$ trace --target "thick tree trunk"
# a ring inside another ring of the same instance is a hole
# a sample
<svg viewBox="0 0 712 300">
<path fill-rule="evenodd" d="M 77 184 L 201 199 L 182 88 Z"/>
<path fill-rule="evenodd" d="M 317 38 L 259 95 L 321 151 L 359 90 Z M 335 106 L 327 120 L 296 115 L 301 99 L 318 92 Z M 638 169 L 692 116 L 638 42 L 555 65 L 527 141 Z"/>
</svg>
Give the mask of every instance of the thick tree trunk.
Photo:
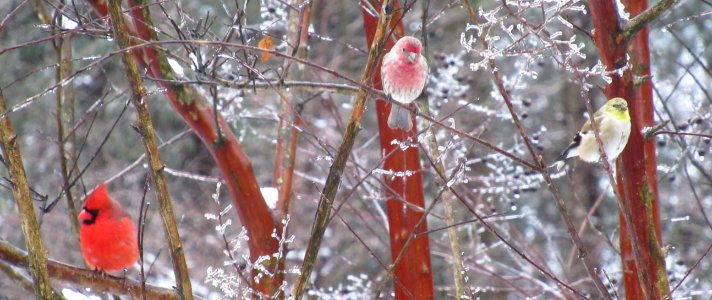
<svg viewBox="0 0 712 300">
<path fill-rule="evenodd" d="M 412 175 L 406 176 L 385 176 L 386 188 L 389 196 L 387 202 L 392 261 L 395 265 L 394 270 L 394 277 L 395 299 L 433 299 L 434 295 L 430 257 L 429 242 L 427 235 L 423 235 L 416 238 L 415 234 L 427 232 L 427 223 L 423 212 L 425 208 L 419 151 L 417 147 L 410 147 L 404 151 L 397 145 L 391 144 L 393 140 L 403 141 L 410 137 L 412 143 L 418 142 L 415 134 L 417 130 L 415 125 L 408 133 L 400 129 L 394 130 L 387 125 L 387 120 L 391 105 L 382 99 L 376 99 L 376 107 L 380 136 L 381 151 L 385 156 L 384 169 L 398 172 L 413 171 Z M 375 33 L 378 17 L 370 14 L 362 9 L 363 14 L 365 31 L 368 45 L 370 45 Z M 394 36 L 390 38 L 386 44 L 384 52 L 388 52 L 394 44 L 396 35 L 403 36 L 403 27 L 401 22 L 396 24 L 392 22 L 389 26 L 395 27 Z M 382 89 L 379 64 L 373 80 L 374 88 Z M 381 11 L 381 6 L 377 3 L 373 3 L 376 10 Z M 400 16 L 395 15 L 393 20 L 400 20 Z M 416 210 L 412 206 L 424 209 Z"/>
<path fill-rule="evenodd" d="M 629 63 L 625 55 L 630 55 L 632 68 L 620 73 L 615 73 L 611 75 L 613 81 L 604 89 L 607 98 L 622 97 L 628 101 L 631 117 L 631 134 L 626 148 L 622 154 L 617 165 L 618 196 L 631 213 L 632 229 L 638 244 L 634 245 L 622 211 L 620 216 L 621 230 L 620 241 L 626 299 L 661 299 L 669 294 L 669 287 L 665 270 L 664 257 L 660 248 L 661 240 L 655 154 L 655 145 L 653 141 L 645 142 L 640 129 L 653 125 L 653 104 L 649 77 L 641 84 L 636 84 L 634 77 L 650 75 L 650 59 L 648 45 L 648 32 L 646 27 L 640 30 L 629 46 L 622 33 L 614 1 L 590 1 L 590 10 L 595 32 L 594 40 L 600 52 L 601 60 L 609 71 L 625 67 Z M 647 0 L 627 0 L 625 4 L 632 17 L 640 14 L 647 6 Z M 639 249 L 637 258 L 634 247 Z"/>
</svg>

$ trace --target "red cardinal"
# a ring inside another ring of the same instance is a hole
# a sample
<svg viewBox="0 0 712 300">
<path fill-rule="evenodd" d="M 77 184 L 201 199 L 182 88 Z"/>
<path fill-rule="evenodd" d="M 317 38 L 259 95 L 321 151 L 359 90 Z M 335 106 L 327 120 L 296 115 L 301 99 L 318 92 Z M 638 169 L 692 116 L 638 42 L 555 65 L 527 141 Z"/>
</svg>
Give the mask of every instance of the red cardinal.
<svg viewBox="0 0 712 300">
<path fill-rule="evenodd" d="M 138 259 L 138 249 L 136 228 L 129 215 L 121 208 L 120 204 L 112 199 L 107 192 L 105 183 L 101 183 L 88 197 L 78 218 L 81 222 L 80 237 L 80 245 L 83 256 L 87 264 L 94 269 L 110 272 L 121 270 L 132 266 Z"/>
</svg>

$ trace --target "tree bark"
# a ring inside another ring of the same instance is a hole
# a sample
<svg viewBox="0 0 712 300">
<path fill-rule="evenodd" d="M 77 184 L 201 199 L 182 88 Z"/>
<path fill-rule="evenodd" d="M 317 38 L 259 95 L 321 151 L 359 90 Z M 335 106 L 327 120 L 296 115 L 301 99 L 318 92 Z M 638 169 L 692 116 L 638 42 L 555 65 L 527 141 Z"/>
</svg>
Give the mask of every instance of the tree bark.
<svg viewBox="0 0 712 300">
<path fill-rule="evenodd" d="M 428 235 L 417 235 L 428 231 L 427 222 L 420 222 L 425 216 L 423 212 L 425 208 L 423 189 L 423 182 L 418 147 L 409 147 L 405 150 L 401 150 L 397 144 L 391 144 L 392 140 L 405 141 L 410 139 L 410 143 L 417 143 L 417 125 L 408 132 L 399 129 L 390 129 L 387 123 L 388 113 L 392 108 L 391 104 L 382 99 L 376 99 L 376 109 L 378 121 L 381 152 L 386 156 L 383 168 L 395 172 L 411 171 L 412 175 L 404 176 L 393 176 L 385 175 L 386 190 L 388 194 L 387 209 L 392 260 L 396 265 L 392 266 L 394 274 L 395 299 L 433 299 L 434 294 Z M 377 17 L 362 9 L 362 15 L 364 19 L 364 27 L 368 45 L 373 40 L 376 30 Z M 395 34 L 388 39 L 385 45 L 384 53 L 391 49 L 398 37 L 404 36 L 403 26 L 399 16 L 394 16 L 389 28 L 396 27 Z M 382 89 L 379 63 L 373 81 L 375 89 Z M 380 11 L 382 6 L 371 1 L 375 10 Z M 413 124 L 416 124 L 414 116 L 411 116 Z M 412 209 L 414 207 L 423 208 L 420 210 Z M 409 238 L 413 240 L 408 244 Z"/>
<path fill-rule="evenodd" d="M 52 299 L 56 297 L 53 293 L 47 270 L 47 252 L 43 244 L 35 211 L 27 180 L 26 174 L 17 138 L 10 120 L 5 99 L 0 89 L 0 113 L 2 113 L 2 117 L 0 117 L 0 142 L 2 147 L 3 161 L 8 171 L 13 195 L 18 208 L 21 224 L 21 228 L 28 251 L 27 259 L 34 284 L 34 292 L 37 299 Z"/>
<path fill-rule="evenodd" d="M 655 145 L 653 141 L 645 142 L 640 129 L 653 125 L 653 103 L 649 78 L 644 84 L 636 86 L 632 76 L 643 76 L 650 74 L 649 65 L 648 32 L 646 27 L 642 27 L 635 37 L 629 50 L 627 41 L 623 34 L 631 35 L 630 31 L 621 28 L 614 1 L 592 1 L 589 7 L 595 31 L 594 40 L 599 50 L 601 60 L 609 71 L 623 68 L 628 65 L 627 54 L 631 57 L 631 69 L 611 74 L 612 81 L 605 89 L 606 98 L 621 97 L 628 101 L 631 118 L 631 133 L 628 143 L 617 164 L 617 188 L 622 206 L 629 208 L 631 224 L 626 224 L 624 212 L 620 212 L 621 233 L 620 238 L 621 252 L 626 299 L 661 299 L 669 295 L 669 289 L 663 255 L 660 247 L 661 239 L 655 153 Z M 633 16 L 640 14 L 647 6 L 647 0 L 628 0 L 625 6 Z M 638 243 L 637 246 L 631 238 L 630 230 Z"/>
<path fill-rule="evenodd" d="M 137 61 L 148 69 L 148 74 L 155 78 L 166 79 L 155 82 L 165 90 L 165 94 L 170 105 L 203 142 L 221 172 L 241 222 L 247 230 L 249 237 L 250 261 L 255 262 L 261 257 L 271 257 L 275 253 L 279 253 L 279 242 L 271 236 L 273 230 L 281 232 L 280 224 L 276 223 L 261 193 L 250 161 L 228 124 L 218 112 L 214 111 L 194 86 L 172 83 L 177 77 L 168 63 L 166 55 L 147 46 L 131 51 Z M 131 30 L 131 35 L 147 41 L 158 40 L 153 28 L 148 6 L 132 0 L 130 4 L 135 30 Z M 277 259 L 271 259 L 262 263 L 266 270 L 274 271 L 274 276 L 263 276 L 259 283 L 253 283 L 254 290 L 265 295 L 275 295 L 279 290 L 283 276 L 282 267 Z M 103 17 L 108 15 L 107 1 L 89 0 L 96 13 Z M 260 271 L 254 270 L 252 275 L 256 277 Z"/>
<path fill-rule="evenodd" d="M 340 183 L 342 175 L 359 129 L 361 120 L 366 107 L 367 93 L 366 89 L 374 76 L 378 71 L 377 64 L 383 52 L 384 37 L 393 14 L 392 0 L 382 0 L 384 5 L 391 8 L 382 10 L 380 15 L 376 17 L 377 23 L 374 27 L 374 37 L 371 42 L 369 54 L 360 82 L 361 87 L 357 95 L 352 112 L 341 143 L 328 173 L 325 184 L 320 197 L 314 222 L 301 269 L 302 273 L 293 289 L 293 295 L 296 299 L 300 299 L 305 291 L 312 271 L 316 262 L 317 255 L 326 229 L 331 218 L 331 212 Z"/>
<path fill-rule="evenodd" d="M 136 109 L 138 117 L 138 124 L 137 128 L 142 138 L 150 167 L 150 171 L 155 187 L 155 195 L 159 205 L 159 209 L 169 247 L 169 251 L 176 280 L 176 286 L 182 299 L 193 299 L 191 282 L 186 260 L 176 222 L 166 179 L 163 171 L 164 167 L 160 157 L 153 124 L 149 112 L 147 101 L 147 93 L 138 69 L 138 63 L 130 51 L 123 52 L 122 59 L 125 73 L 129 82 L 131 91 L 131 101 Z M 122 15 L 121 0 L 109 0 L 109 12 L 112 18 L 113 33 L 119 47 L 123 49 L 130 47 L 130 33 Z"/>
</svg>

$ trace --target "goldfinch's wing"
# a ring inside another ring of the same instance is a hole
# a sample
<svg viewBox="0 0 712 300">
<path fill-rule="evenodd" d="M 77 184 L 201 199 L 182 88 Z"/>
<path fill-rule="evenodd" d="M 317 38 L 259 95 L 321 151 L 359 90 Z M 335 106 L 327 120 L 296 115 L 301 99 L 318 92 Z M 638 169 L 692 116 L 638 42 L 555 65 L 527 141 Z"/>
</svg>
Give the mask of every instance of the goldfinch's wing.
<svg viewBox="0 0 712 300">
<path fill-rule="evenodd" d="M 594 114 L 594 118 L 597 125 L 599 129 L 601 125 L 604 120 L 605 115 L 601 112 L 603 111 L 599 111 Z M 590 131 L 592 131 L 592 127 L 590 119 L 585 122 L 580 131 L 580 133 L 587 133 Z"/>
<path fill-rule="evenodd" d="M 591 130 L 591 121 L 589 120 L 587 120 L 584 124 L 579 132 L 579 133 L 583 132 L 587 132 Z M 596 120 L 597 125 L 598 124 L 600 124 L 597 122 L 600 122 L 598 118 Z"/>
<path fill-rule="evenodd" d="M 564 161 L 568 158 L 572 156 L 576 156 L 575 149 L 581 145 L 582 140 L 588 136 L 593 134 L 592 128 L 590 120 L 587 120 L 582 127 L 580 131 L 576 133 L 570 144 L 567 147 L 556 160 L 557 162 L 550 167 L 556 166 L 559 170 L 563 165 Z M 594 114 L 594 116 L 596 123 L 600 129 L 601 121 L 602 123 L 604 118 L 602 111 L 599 111 Z"/>
</svg>

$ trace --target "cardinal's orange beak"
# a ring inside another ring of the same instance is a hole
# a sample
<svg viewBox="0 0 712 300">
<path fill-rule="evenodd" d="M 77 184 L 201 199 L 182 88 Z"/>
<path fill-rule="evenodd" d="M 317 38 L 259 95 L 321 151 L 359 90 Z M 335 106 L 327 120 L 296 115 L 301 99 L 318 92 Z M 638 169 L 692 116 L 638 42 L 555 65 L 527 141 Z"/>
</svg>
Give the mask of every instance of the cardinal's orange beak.
<svg viewBox="0 0 712 300">
<path fill-rule="evenodd" d="M 82 210 L 78 216 L 78 220 L 81 221 L 89 220 L 92 219 L 92 215 L 86 209 L 82 209 Z"/>
</svg>

